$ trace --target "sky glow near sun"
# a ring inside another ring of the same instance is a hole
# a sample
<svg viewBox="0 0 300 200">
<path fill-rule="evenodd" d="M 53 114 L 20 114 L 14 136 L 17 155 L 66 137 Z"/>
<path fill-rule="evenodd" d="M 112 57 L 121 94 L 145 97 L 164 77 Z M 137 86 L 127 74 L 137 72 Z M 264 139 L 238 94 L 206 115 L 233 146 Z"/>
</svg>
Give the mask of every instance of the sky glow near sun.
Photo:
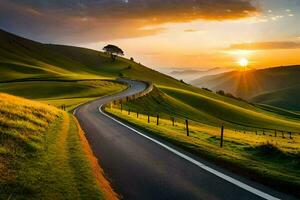
<svg viewBox="0 0 300 200">
<path fill-rule="evenodd" d="M 240 66 L 240 67 L 244 68 L 248 66 L 249 62 L 247 58 L 241 58 L 238 62 Z"/>
<path fill-rule="evenodd" d="M 0 5 L 0 28 L 33 39 L 48 43 L 59 43 L 93 48 L 98 50 L 108 43 L 119 45 L 124 51 L 127 57 L 133 57 L 138 61 L 150 67 L 158 69 L 166 67 L 199 68 L 228 67 L 239 68 L 238 61 L 242 58 L 248 59 L 250 67 L 257 68 L 286 65 L 300 64 L 300 26 L 295 25 L 300 21 L 300 0 L 230 0 L 218 1 L 190 0 L 182 1 L 172 0 L 168 1 L 156 0 L 105 0 L 93 1 L 89 0 L 83 1 L 76 0 L 69 5 L 68 1 L 62 1 L 54 3 L 47 1 L 30 0 L 26 1 L 16 0 L 1 0 Z"/>
</svg>

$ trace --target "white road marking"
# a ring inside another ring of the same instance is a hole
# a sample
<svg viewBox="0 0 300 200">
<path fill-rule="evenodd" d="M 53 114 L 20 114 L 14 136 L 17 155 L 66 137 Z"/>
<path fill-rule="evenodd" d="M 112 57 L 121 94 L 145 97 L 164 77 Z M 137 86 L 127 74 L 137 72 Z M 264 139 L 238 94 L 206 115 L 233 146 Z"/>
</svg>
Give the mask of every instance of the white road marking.
<svg viewBox="0 0 300 200">
<path fill-rule="evenodd" d="M 279 200 L 279 198 L 277 198 L 259 190 L 252 187 L 227 175 L 215 170 L 208 166 L 176 150 L 146 135 L 127 125 L 102 111 L 102 106 L 104 105 L 102 105 L 98 108 L 100 113 L 125 127 L 142 136 L 161 146 L 169 151 L 186 160 L 209 172 L 233 184 L 254 194 L 268 200 Z"/>
<path fill-rule="evenodd" d="M 74 117 L 75 116 L 78 108 L 75 108 L 73 112 Z"/>
</svg>

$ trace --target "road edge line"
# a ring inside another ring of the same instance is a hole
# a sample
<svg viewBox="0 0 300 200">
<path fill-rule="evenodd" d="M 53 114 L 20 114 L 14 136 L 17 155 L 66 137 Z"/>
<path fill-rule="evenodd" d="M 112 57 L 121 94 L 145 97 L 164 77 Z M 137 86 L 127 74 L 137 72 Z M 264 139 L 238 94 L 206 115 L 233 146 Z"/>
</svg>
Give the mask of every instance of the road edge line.
<svg viewBox="0 0 300 200">
<path fill-rule="evenodd" d="M 103 112 L 102 110 L 103 104 L 98 107 L 99 112 L 105 116 L 109 118 L 123 126 L 144 137 L 157 144 L 171 152 L 184 159 L 209 172 L 233 184 L 258 196 L 268 200 L 280 200 L 280 199 L 270 195 L 257 189 L 242 182 L 222 173 L 198 161 L 166 145 L 161 142 L 150 137 L 144 134 L 139 131 L 128 125 Z"/>
</svg>

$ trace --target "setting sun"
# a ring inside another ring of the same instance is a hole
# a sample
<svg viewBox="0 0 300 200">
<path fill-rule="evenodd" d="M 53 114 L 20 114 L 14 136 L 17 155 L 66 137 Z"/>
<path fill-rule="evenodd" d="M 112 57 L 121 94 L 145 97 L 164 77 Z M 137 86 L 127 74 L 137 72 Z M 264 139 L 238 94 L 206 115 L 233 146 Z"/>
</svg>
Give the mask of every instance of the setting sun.
<svg viewBox="0 0 300 200">
<path fill-rule="evenodd" d="M 243 58 L 238 61 L 238 62 L 241 68 L 242 67 L 247 67 L 249 63 L 248 59 L 244 58 Z"/>
</svg>

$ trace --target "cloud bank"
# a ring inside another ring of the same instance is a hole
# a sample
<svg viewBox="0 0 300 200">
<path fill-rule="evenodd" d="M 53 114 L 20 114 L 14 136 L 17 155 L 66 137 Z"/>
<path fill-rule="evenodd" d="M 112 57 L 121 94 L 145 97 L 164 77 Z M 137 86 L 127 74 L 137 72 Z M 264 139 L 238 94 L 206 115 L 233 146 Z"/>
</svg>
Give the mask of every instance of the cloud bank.
<svg viewBox="0 0 300 200">
<path fill-rule="evenodd" d="M 155 34 L 163 30 L 161 28 L 152 28 L 158 25 L 169 23 L 189 22 L 195 20 L 231 20 L 243 18 L 251 16 L 258 12 L 258 8 L 253 5 L 252 0 L 150 0 L 70 0 L 52 1 L 30 0 L 1 0 L 0 5 L 0 27 L 18 33 L 29 36 L 31 35 L 43 40 L 54 41 L 66 41 L 79 40 L 79 42 L 87 42 L 125 38 L 146 36 Z"/>
<path fill-rule="evenodd" d="M 232 44 L 230 47 L 230 49 L 243 50 L 261 50 L 284 49 L 298 49 L 300 48 L 300 44 L 299 42 L 287 41 L 276 41 L 272 42 L 262 42 L 248 43 Z"/>
</svg>

